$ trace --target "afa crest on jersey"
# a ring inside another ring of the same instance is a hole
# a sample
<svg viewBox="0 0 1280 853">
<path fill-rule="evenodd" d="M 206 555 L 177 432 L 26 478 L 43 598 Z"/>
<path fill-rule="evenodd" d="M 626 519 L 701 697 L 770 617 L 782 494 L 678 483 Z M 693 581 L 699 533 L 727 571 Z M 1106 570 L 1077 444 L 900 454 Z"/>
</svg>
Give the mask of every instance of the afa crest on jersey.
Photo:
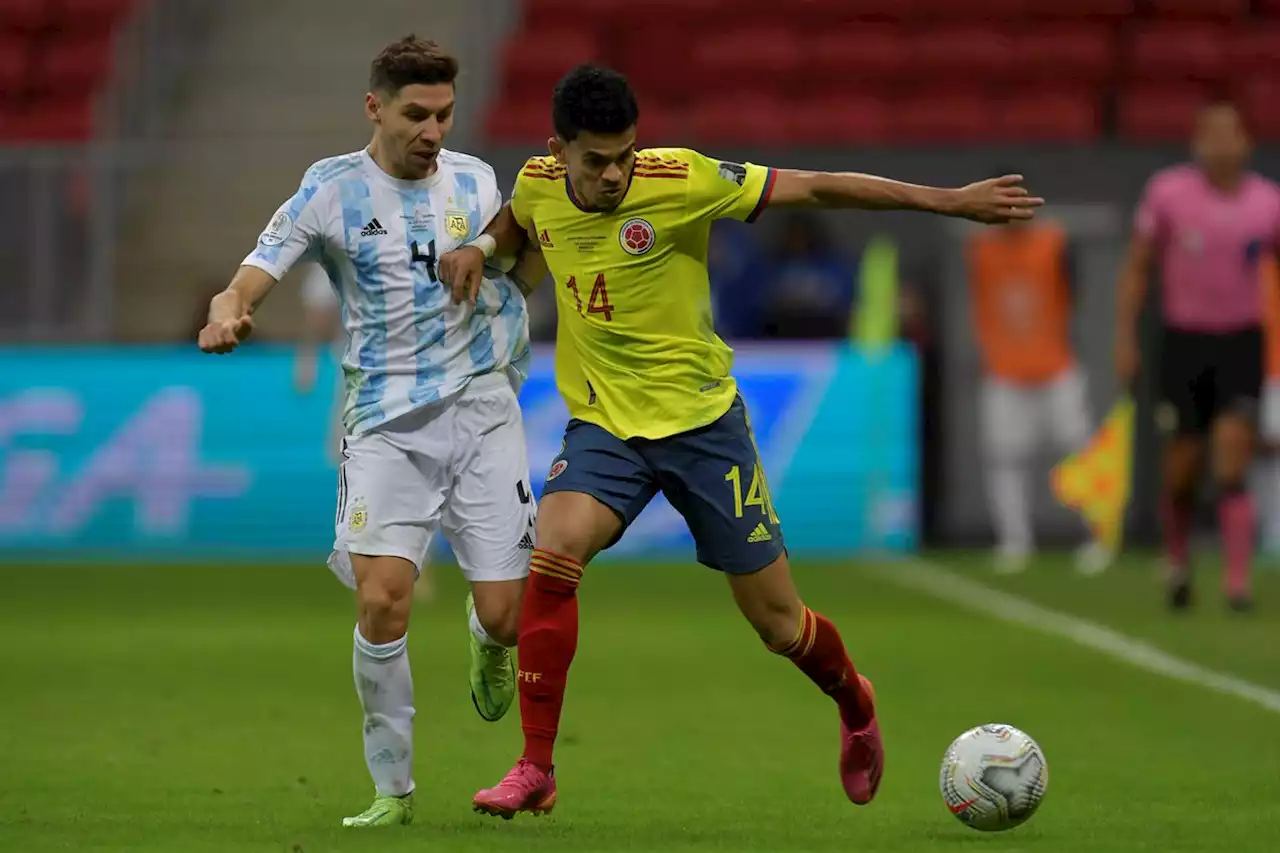
<svg viewBox="0 0 1280 853">
<path fill-rule="evenodd" d="M 619 241 L 621 246 L 629 255 L 644 255 L 652 249 L 656 242 L 656 234 L 652 225 L 646 220 L 642 218 L 632 218 L 623 223 L 619 231 Z"/>
<path fill-rule="evenodd" d="M 456 210 L 447 210 L 445 214 L 445 223 L 447 233 L 456 240 L 462 240 L 469 234 L 470 228 L 470 220 L 466 213 Z"/>
</svg>

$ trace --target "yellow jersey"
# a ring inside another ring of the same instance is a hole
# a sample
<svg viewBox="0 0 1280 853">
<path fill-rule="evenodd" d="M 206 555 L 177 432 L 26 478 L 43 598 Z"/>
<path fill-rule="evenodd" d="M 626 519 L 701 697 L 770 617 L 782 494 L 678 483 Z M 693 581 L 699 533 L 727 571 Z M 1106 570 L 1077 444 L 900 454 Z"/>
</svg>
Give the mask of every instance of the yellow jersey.
<svg viewBox="0 0 1280 853">
<path fill-rule="evenodd" d="M 776 171 L 762 166 L 717 161 L 688 149 L 648 149 L 639 151 L 624 199 L 614 210 L 599 212 L 585 210 L 575 198 L 564 167 L 551 157 L 534 157 L 525 164 L 516 182 L 510 206 L 518 223 L 536 237 L 555 282 L 558 322 L 555 363 L 557 384 L 572 417 L 600 426 L 619 438 L 662 438 L 706 426 L 726 414 L 738 391 L 731 373 L 732 351 L 714 332 L 707 265 L 708 238 L 712 220 L 729 217 L 750 222 L 767 206 Z"/>
</svg>

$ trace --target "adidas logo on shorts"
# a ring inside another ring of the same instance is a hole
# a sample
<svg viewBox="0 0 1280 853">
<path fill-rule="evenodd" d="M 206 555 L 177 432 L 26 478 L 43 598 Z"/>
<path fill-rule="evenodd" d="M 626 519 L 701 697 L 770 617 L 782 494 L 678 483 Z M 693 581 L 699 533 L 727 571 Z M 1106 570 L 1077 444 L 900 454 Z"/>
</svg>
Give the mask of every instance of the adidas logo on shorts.
<svg viewBox="0 0 1280 853">
<path fill-rule="evenodd" d="M 376 216 L 361 230 L 360 235 L 364 237 L 379 236 L 387 235 L 388 231 L 382 227 Z"/>
<path fill-rule="evenodd" d="M 771 541 L 772 536 L 764 524 L 761 521 L 747 538 L 747 543 L 757 543 Z"/>
<path fill-rule="evenodd" d="M 519 542 L 517 548 L 527 550 L 533 551 L 534 546 L 532 537 L 527 531 Z"/>
</svg>

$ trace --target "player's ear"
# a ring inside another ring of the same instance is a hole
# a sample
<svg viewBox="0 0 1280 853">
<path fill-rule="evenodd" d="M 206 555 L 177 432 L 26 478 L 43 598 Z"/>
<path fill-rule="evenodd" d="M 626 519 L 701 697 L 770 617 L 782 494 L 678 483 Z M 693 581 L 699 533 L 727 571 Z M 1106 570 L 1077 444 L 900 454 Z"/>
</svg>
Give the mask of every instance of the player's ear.
<svg viewBox="0 0 1280 853">
<path fill-rule="evenodd" d="M 565 146 L 558 136 L 553 136 L 548 139 L 548 151 L 560 164 L 566 164 L 566 155 Z"/>
<path fill-rule="evenodd" d="M 378 95 L 373 92 L 367 92 L 365 98 L 365 107 L 366 117 L 372 122 L 376 124 L 380 124 L 380 115 L 381 101 Z"/>
</svg>

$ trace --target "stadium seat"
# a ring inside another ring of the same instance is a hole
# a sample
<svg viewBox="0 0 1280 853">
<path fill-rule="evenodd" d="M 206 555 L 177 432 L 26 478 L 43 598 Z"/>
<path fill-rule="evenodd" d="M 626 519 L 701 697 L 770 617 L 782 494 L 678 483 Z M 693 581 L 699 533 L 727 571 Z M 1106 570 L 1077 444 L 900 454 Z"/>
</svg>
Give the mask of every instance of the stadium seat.
<svg viewBox="0 0 1280 853">
<path fill-rule="evenodd" d="M 1119 134 L 1122 138 L 1137 142 L 1159 142 L 1184 141 L 1189 137 L 1196 112 L 1203 104 L 1207 93 L 1205 88 L 1196 84 L 1179 83 L 1162 86 L 1151 84 L 1135 84 L 1120 94 L 1117 113 Z"/>
<path fill-rule="evenodd" d="M 807 98 L 793 103 L 790 107 L 788 144 L 806 146 L 823 147 L 841 145 L 878 144 L 890 141 L 892 137 L 891 111 L 884 99 L 870 95 L 848 95 Z"/>
<path fill-rule="evenodd" d="M 1227 46 L 1225 31 L 1218 28 L 1201 24 L 1184 24 L 1152 23 L 1134 32 L 1129 55 L 1129 72 L 1132 77 L 1145 80 L 1172 81 L 1188 80 L 1215 81 L 1223 78 L 1227 70 Z"/>
<path fill-rule="evenodd" d="M 1025 9 L 1025 16 L 1037 18 L 1066 19 L 1096 19 L 1117 21 L 1135 14 L 1136 0 L 1069 0 L 1069 2 L 1046 2 L 1046 0 L 1030 0 Z"/>
<path fill-rule="evenodd" d="M 1046 78 L 1069 83 L 1098 82 L 1108 78 L 1114 72 L 1116 60 L 1114 31 L 1104 25 L 1065 23 L 1057 26 L 1033 28 L 1013 33 L 1010 38 L 1014 64 L 1020 77 Z"/>
<path fill-rule="evenodd" d="M 692 97 L 690 75 L 692 45 L 682 40 L 671 41 L 667 27 L 653 28 L 645 26 L 632 33 L 609 58 L 631 81 L 643 108 L 656 103 L 681 103 Z M 662 61 L 654 61 L 654 44 L 664 44 Z"/>
<path fill-rule="evenodd" d="M 740 15 L 748 16 L 754 23 L 777 25 L 782 17 L 788 26 L 802 28 L 819 28 L 852 22 L 882 22 L 902 20 L 910 15 L 910 2 L 904 0 L 894 3 L 881 0 L 789 0 L 785 7 L 785 13 L 780 15 L 780 7 L 776 0 L 740 0 L 732 5 L 732 18 Z"/>
<path fill-rule="evenodd" d="M 892 24 L 840 25 L 823 32 L 816 32 L 804 41 L 803 86 L 806 94 L 845 91 L 852 80 L 856 86 L 875 85 L 894 80 L 900 76 L 908 59 L 900 30 Z"/>
<path fill-rule="evenodd" d="M 945 81 L 956 79 L 957 75 L 967 82 L 988 79 L 1003 79 L 1021 73 L 1015 63 L 1011 40 L 1000 30 L 977 26 L 956 26 L 922 30 L 907 39 L 907 70 L 919 77 Z"/>
<path fill-rule="evenodd" d="M 1249 119 L 1251 129 L 1258 139 L 1265 141 L 1280 141 L 1280 109 L 1276 109 L 1280 101 L 1280 73 L 1270 76 L 1260 76 L 1248 80 L 1244 86 L 1241 95 L 1242 106 Z"/>
<path fill-rule="evenodd" d="M 763 94 L 765 90 L 785 91 L 794 83 L 802 59 L 800 43 L 790 31 L 778 29 L 751 28 L 710 35 L 697 41 L 693 50 L 691 77 L 699 86 L 718 92 L 746 87 Z"/>
<path fill-rule="evenodd" d="M 1255 0 L 1254 5 L 1255 10 L 1261 15 L 1280 18 L 1280 0 Z"/>
<path fill-rule="evenodd" d="M 998 138 L 999 129 L 994 112 L 995 107 L 987 96 L 978 92 L 948 92 L 942 91 L 909 95 L 896 103 L 891 123 L 894 140 L 906 143 L 951 145 L 992 141 Z"/>
<path fill-rule="evenodd" d="M 17 100 L 25 91 L 27 72 L 27 44 L 25 40 L 0 34 L 0 103 Z"/>
<path fill-rule="evenodd" d="M 58 23 L 59 29 L 66 30 L 87 31 L 108 28 L 121 19 L 131 10 L 135 0 L 62 0 Z"/>
<path fill-rule="evenodd" d="M 1100 135 L 1100 100 L 1096 91 L 1088 88 L 1077 91 L 1030 91 L 1002 98 L 996 112 L 999 117 L 1000 135 L 1003 140 L 1013 143 L 1070 143 L 1095 141 Z"/>
<path fill-rule="evenodd" d="M 0 31 L 21 32 L 32 32 L 48 27 L 57 11 L 56 5 L 45 0 L 0 0 Z"/>
<path fill-rule="evenodd" d="M 112 42 L 108 31 L 101 31 L 98 35 L 90 37 L 74 36 L 59 38 L 42 45 L 35 55 L 35 86 L 46 92 L 69 92 L 83 89 L 92 91 L 112 70 Z"/>
<path fill-rule="evenodd" d="M 92 100 L 88 95 L 78 98 L 61 98 L 55 103 L 41 101 L 12 115 L 9 121 L 4 122 L 0 136 L 9 141 L 52 142 L 63 142 L 83 139 L 92 135 Z"/>
<path fill-rule="evenodd" d="M 1280 73 L 1280 24 L 1267 22 L 1254 24 L 1234 31 L 1229 39 L 1227 51 L 1231 73 L 1237 79 L 1246 79 L 1252 75 Z"/>
<path fill-rule="evenodd" d="M 1228 21 L 1246 16 L 1249 12 L 1250 4 L 1249 0 L 1148 0 L 1149 11 L 1153 16 L 1165 18 Z"/>
<path fill-rule="evenodd" d="M 551 90 L 561 77 L 577 63 L 599 59 L 599 44 L 594 36 L 574 30 L 526 30 L 507 42 L 503 49 L 502 64 L 503 96 L 509 100 L 526 97 L 536 98 L 539 103 L 545 103 Z"/>
<path fill-rule="evenodd" d="M 727 146 L 740 145 L 775 145 L 789 137 L 790 104 L 774 98 L 762 98 L 753 90 L 749 92 L 736 92 L 729 90 L 716 92 L 707 99 L 694 105 L 689 114 L 688 129 L 693 140 L 698 144 Z"/>
</svg>

